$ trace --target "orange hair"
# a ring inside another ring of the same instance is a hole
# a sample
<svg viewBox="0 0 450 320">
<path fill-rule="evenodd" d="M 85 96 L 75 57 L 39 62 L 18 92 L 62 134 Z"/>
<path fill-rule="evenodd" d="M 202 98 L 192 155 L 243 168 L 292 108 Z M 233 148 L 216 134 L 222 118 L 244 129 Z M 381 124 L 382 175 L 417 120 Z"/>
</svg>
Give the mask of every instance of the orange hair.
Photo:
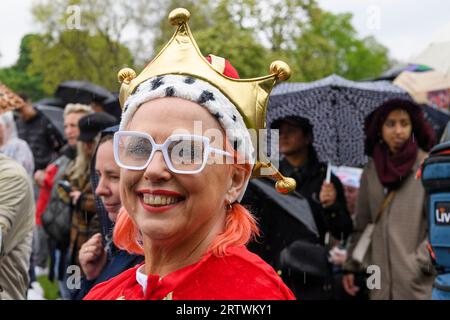
<svg viewBox="0 0 450 320">
<path fill-rule="evenodd" d="M 227 254 L 227 248 L 233 246 L 246 245 L 255 235 L 259 235 L 259 230 L 255 219 L 251 213 L 240 204 L 235 203 L 227 214 L 225 222 L 225 230 L 214 239 L 208 250 L 212 252 L 215 256 L 222 256 Z M 113 241 L 118 248 L 125 250 L 131 254 L 135 254 L 144 255 L 143 247 L 138 242 L 139 236 L 139 232 L 137 227 L 123 206 L 118 215 L 114 229 L 113 236 Z"/>
<path fill-rule="evenodd" d="M 135 254 L 144 255 L 143 247 L 138 243 L 138 239 L 139 233 L 138 229 L 133 221 L 124 207 L 123 206 L 120 210 L 115 223 L 113 234 L 113 241 L 119 249 L 125 250 L 131 254 Z"/>
<path fill-rule="evenodd" d="M 254 237 L 259 235 L 259 229 L 253 215 L 244 207 L 238 203 L 234 203 L 231 210 L 227 211 L 225 221 L 225 230 L 216 237 L 209 246 L 208 251 L 219 257 L 227 254 L 227 247 L 234 246 L 245 245 Z M 144 254 L 142 245 L 139 244 L 138 240 L 140 236 L 139 231 L 137 227 L 123 206 L 118 215 L 115 225 L 113 235 L 113 240 L 116 246 L 120 249 L 125 250 L 131 254 L 137 254 L 142 255 Z M 248 172 L 250 169 L 250 164 L 237 164 L 238 153 L 233 149 L 226 139 L 226 149 L 234 154 L 235 161 L 232 165 Z"/>
</svg>

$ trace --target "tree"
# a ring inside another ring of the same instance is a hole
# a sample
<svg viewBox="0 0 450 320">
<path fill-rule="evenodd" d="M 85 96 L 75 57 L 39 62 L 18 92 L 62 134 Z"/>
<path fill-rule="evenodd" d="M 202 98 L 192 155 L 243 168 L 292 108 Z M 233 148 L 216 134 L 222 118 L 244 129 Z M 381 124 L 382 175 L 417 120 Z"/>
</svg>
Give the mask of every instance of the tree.
<svg viewBox="0 0 450 320">
<path fill-rule="evenodd" d="M 294 76 L 303 81 L 310 81 L 335 73 L 349 79 L 356 80 L 377 76 L 390 65 L 387 54 L 387 49 L 380 44 L 372 37 L 368 37 L 363 39 L 359 39 L 355 30 L 351 23 L 352 14 L 332 14 L 328 12 L 319 11 L 312 15 L 311 21 L 303 26 L 302 34 L 295 40 L 297 45 L 297 50 L 293 51 L 292 59 L 294 64 L 301 73 Z"/>
<path fill-rule="evenodd" d="M 112 43 L 103 36 L 95 35 L 91 35 L 85 31 L 73 30 L 75 31 L 64 31 L 55 38 L 49 35 L 44 36 L 38 41 L 32 41 L 31 57 L 33 62 L 28 68 L 28 72 L 33 75 L 38 74 L 42 74 L 42 86 L 45 93 L 52 95 L 56 89 L 57 85 L 63 81 L 75 79 L 80 80 L 86 80 L 102 86 L 112 91 L 117 91 L 119 87 L 117 80 L 117 71 L 124 66 L 132 65 L 133 61 L 130 51 L 126 47 Z M 115 48 L 113 52 L 111 48 L 112 44 Z"/>
<path fill-rule="evenodd" d="M 47 94 L 52 94 L 60 81 L 72 79 L 86 80 L 99 84 L 113 91 L 117 91 L 119 87 L 116 76 L 118 71 L 125 66 L 132 67 L 143 65 L 152 52 L 152 35 L 160 18 L 160 13 L 158 9 L 163 1 L 159 0 L 152 1 L 140 0 L 129 1 L 121 0 L 46 0 L 35 4 L 31 10 L 36 21 L 44 31 L 42 41 L 33 41 L 31 50 L 32 63 L 29 69 L 30 74 L 43 74 L 43 88 Z M 135 36 L 125 37 L 126 33 Z M 131 52 L 135 53 L 134 57 Z"/>
<path fill-rule="evenodd" d="M 31 63 L 31 42 L 40 38 L 40 36 L 35 34 L 24 35 L 21 41 L 19 57 L 15 65 L 8 68 L 0 69 L 0 82 L 4 83 L 9 87 L 16 92 L 22 92 L 28 95 L 33 101 L 41 99 L 45 96 L 42 86 L 42 75 L 37 73 L 33 75 L 29 74 L 27 70 Z"/>
<path fill-rule="evenodd" d="M 212 1 L 214 0 L 188 1 L 182 1 L 172 0 L 165 9 L 166 13 L 160 24 L 160 34 L 155 40 L 155 47 L 158 51 L 165 45 L 175 31 L 174 27 L 167 22 L 167 17 L 170 11 L 181 6 L 187 8 L 190 12 L 195 14 L 194 18 L 189 21 L 189 25 L 201 50 L 204 55 L 212 54 L 224 57 L 230 61 L 236 68 L 241 78 L 249 78 L 267 74 L 269 65 L 268 58 L 269 50 L 257 41 L 253 28 L 248 28 L 239 24 L 240 16 L 232 10 L 232 5 L 237 5 L 234 1 L 226 0 Z"/>
<path fill-rule="evenodd" d="M 33 16 L 44 32 L 39 37 L 28 41 L 26 59 L 18 63 L 18 69 L 0 70 L 0 79 L 8 79 L 12 88 L 23 87 L 29 91 L 36 90 L 35 96 L 53 93 L 58 83 L 70 79 L 89 80 L 114 91 L 118 90 L 117 71 L 126 66 L 139 70 L 151 59 L 170 38 L 175 29 L 167 22 L 168 12 L 177 7 L 185 7 L 194 15 L 189 24 L 203 53 L 222 56 L 230 60 L 242 77 L 248 78 L 267 74 L 270 63 L 276 59 L 282 59 L 289 63 L 293 71 L 292 81 L 313 81 L 333 73 L 355 80 L 378 76 L 389 64 L 387 50 L 372 37 L 359 38 L 351 23 L 351 14 L 334 14 L 321 10 L 316 0 L 172 0 L 168 1 L 158 0 L 151 1 L 143 0 L 43 0 L 33 6 Z"/>
<path fill-rule="evenodd" d="M 212 53 L 229 59 L 243 77 L 252 77 L 265 74 L 271 62 L 276 59 L 283 59 L 290 65 L 293 71 L 292 81 L 313 81 L 334 73 L 353 80 L 359 80 L 380 75 L 389 65 L 387 50 L 372 37 L 360 39 L 351 23 L 352 14 L 332 14 L 321 9 L 315 0 L 219 0 L 183 1 L 171 0 L 165 9 L 166 13 L 161 20 L 159 36 L 155 40 L 155 48 L 159 49 L 167 42 L 174 30 L 167 22 L 166 18 L 170 10 L 182 5 L 195 14 L 195 19 L 190 20 L 190 26 L 201 49 L 204 54 Z"/>
</svg>

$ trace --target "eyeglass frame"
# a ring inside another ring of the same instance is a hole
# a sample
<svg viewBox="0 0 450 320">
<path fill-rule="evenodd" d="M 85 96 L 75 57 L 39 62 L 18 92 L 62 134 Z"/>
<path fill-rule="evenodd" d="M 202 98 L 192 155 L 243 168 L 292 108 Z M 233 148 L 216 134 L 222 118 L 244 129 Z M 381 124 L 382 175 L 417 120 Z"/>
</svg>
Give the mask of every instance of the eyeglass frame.
<svg viewBox="0 0 450 320">
<path fill-rule="evenodd" d="M 163 144 L 157 144 L 154 140 L 152 136 L 144 132 L 134 131 L 118 131 L 114 134 L 113 143 L 113 149 L 115 161 L 119 167 L 130 170 L 140 171 L 146 169 L 154 157 L 156 151 L 161 151 L 163 155 L 164 161 L 167 167 L 172 173 L 181 174 L 196 174 L 202 171 L 205 167 L 208 161 L 210 154 L 213 153 L 233 158 L 233 155 L 226 151 L 211 147 L 209 138 L 204 136 L 189 134 L 175 134 L 167 137 Z M 202 164 L 200 168 L 192 171 L 179 170 L 174 167 L 168 153 L 168 147 L 173 140 L 173 138 L 188 138 L 192 140 L 201 140 L 205 149 L 203 153 Z M 131 166 L 123 164 L 120 160 L 119 155 L 119 141 L 121 136 L 135 137 L 139 137 L 148 139 L 152 146 L 152 150 L 144 166 Z"/>
</svg>

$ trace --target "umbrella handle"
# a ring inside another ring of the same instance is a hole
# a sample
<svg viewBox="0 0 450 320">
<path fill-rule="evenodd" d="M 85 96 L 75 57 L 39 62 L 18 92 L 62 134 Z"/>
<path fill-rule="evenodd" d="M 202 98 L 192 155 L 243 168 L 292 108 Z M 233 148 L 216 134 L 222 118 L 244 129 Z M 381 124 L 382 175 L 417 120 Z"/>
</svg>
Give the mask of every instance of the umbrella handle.
<svg viewBox="0 0 450 320">
<path fill-rule="evenodd" d="M 326 176 L 325 182 L 328 184 L 331 182 L 331 166 L 330 162 L 328 162 Z"/>
</svg>

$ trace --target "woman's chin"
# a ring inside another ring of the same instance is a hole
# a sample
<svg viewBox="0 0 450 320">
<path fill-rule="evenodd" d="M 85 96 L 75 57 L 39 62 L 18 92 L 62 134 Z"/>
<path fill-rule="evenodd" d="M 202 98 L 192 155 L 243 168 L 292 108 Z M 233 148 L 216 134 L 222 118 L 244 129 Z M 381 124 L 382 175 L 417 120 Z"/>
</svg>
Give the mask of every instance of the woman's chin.
<svg viewBox="0 0 450 320">
<path fill-rule="evenodd" d="M 144 237 L 152 241 L 162 241 L 171 239 L 176 234 L 176 230 L 174 230 L 174 225 L 167 222 L 158 221 L 146 219 L 148 221 L 144 221 L 141 223 L 139 223 L 139 229 L 142 233 Z"/>
</svg>

